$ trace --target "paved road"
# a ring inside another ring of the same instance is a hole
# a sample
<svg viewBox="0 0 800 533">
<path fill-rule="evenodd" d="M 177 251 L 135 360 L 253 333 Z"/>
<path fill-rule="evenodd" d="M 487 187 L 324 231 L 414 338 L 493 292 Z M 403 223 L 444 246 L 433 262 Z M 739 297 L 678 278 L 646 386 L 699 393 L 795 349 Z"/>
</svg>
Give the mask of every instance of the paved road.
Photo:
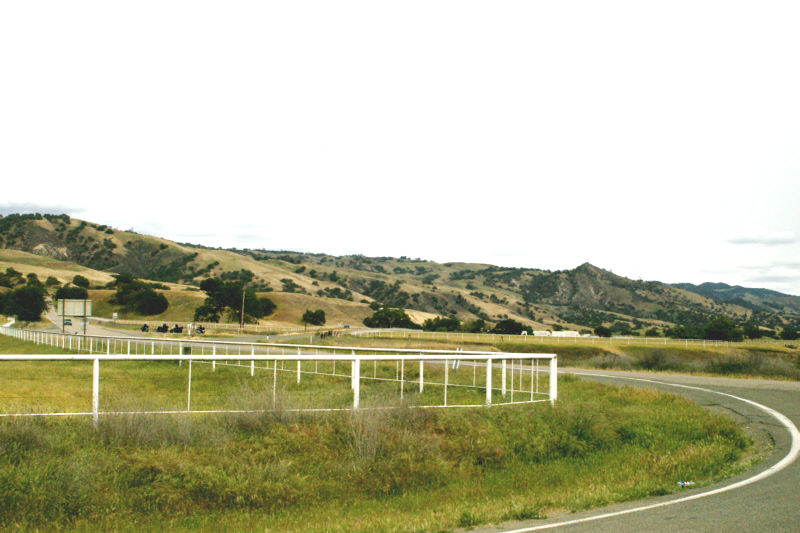
<svg viewBox="0 0 800 533">
<path fill-rule="evenodd" d="M 556 530 L 570 533 L 603 531 L 630 532 L 734 531 L 739 532 L 800 532 L 800 461 L 795 460 L 783 469 L 765 478 L 734 489 L 700 498 L 663 506 L 667 502 L 711 491 L 751 478 L 776 466 L 792 451 L 792 435 L 776 419 L 754 406 L 733 398 L 710 392 L 715 391 L 754 401 L 784 414 L 795 426 L 800 426 L 800 382 L 790 382 L 607 371 L 590 371 L 566 369 L 585 378 L 620 385 L 642 386 L 679 394 L 713 410 L 726 412 L 741 422 L 754 433 L 765 435 L 774 441 L 774 449 L 770 457 L 753 469 L 736 477 L 708 487 L 683 491 L 673 495 L 610 506 L 586 512 L 554 515 L 547 519 L 502 524 L 497 527 L 477 530 L 483 532 Z M 650 509 L 613 516 L 605 515 L 652 505 L 661 505 Z M 671 386 L 667 383 L 703 388 L 709 391 Z"/>
</svg>

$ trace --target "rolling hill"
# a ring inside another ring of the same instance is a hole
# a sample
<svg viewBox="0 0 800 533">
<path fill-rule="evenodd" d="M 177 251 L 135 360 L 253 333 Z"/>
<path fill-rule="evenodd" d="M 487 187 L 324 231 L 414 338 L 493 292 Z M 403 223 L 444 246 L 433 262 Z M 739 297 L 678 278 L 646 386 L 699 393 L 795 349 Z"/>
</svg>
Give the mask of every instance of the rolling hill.
<svg viewBox="0 0 800 533">
<path fill-rule="evenodd" d="M 760 288 L 749 288 L 738 286 L 733 286 L 723 283 L 714 283 L 709 282 L 698 285 L 686 283 L 672 285 L 674 286 L 698 294 L 716 301 L 734 304 L 755 311 L 759 311 L 794 314 L 800 313 L 800 297 L 781 293 L 776 291 Z"/>
<path fill-rule="evenodd" d="M 601 324 L 613 326 L 619 333 L 676 325 L 699 325 L 718 315 L 725 315 L 740 323 L 755 322 L 769 329 L 800 321 L 800 298 L 770 291 L 726 286 L 722 284 L 670 285 L 654 281 L 631 280 L 587 263 L 571 270 L 551 271 L 528 268 L 510 268 L 474 263 L 441 263 L 404 257 L 334 256 L 301 252 L 210 248 L 124 231 L 62 215 L 11 215 L 0 218 L 0 267 L 16 265 L 16 270 L 47 272 L 66 282 L 78 271 L 98 285 L 108 281 L 112 272 L 128 273 L 144 279 L 169 283 L 174 297 L 183 291 L 194 292 L 181 300 L 188 311 L 191 305 L 184 302 L 199 300 L 196 287 L 202 279 L 211 276 L 243 281 L 270 296 L 279 306 L 270 320 L 279 323 L 297 323 L 305 309 L 325 308 L 330 322 L 357 323 L 371 314 L 370 303 L 405 308 L 419 321 L 437 315 L 452 315 L 466 320 L 481 319 L 492 323 L 509 317 L 539 329 L 567 329 L 588 330 Z"/>
</svg>

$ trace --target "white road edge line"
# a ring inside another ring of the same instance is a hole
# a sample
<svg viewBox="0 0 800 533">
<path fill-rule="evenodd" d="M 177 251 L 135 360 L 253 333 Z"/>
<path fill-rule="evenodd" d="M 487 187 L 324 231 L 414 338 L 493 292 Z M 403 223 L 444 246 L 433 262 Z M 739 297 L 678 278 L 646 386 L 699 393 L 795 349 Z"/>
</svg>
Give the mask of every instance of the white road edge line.
<svg viewBox="0 0 800 533">
<path fill-rule="evenodd" d="M 732 484 L 705 492 L 677 499 L 589 517 L 561 522 L 511 530 L 504 530 L 504 533 L 524 533 L 554 528 L 599 520 L 673 505 L 707 497 L 739 488 L 756 482 L 766 478 L 784 469 L 797 459 L 800 454 L 800 430 L 782 413 L 756 402 L 730 394 L 699 387 L 649 379 L 582 372 L 563 372 L 577 375 L 632 380 L 696 390 L 724 396 L 738 400 L 751 405 L 765 412 L 775 418 L 789 431 L 792 441 L 790 451 L 778 463 L 754 476 Z"/>
</svg>

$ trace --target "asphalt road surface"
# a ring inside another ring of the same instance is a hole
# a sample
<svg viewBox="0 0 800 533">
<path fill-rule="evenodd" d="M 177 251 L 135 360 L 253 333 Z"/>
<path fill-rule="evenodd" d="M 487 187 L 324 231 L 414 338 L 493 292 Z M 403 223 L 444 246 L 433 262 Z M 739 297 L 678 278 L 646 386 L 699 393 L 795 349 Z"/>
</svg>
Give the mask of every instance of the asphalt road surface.
<svg viewBox="0 0 800 533">
<path fill-rule="evenodd" d="M 559 513 L 542 520 L 500 524 L 496 527 L 472 530 L 483 532 L 517 532 L 554 530 L 572 533 L 605 531 L 622 532 L 800 532 L 800 461 L 795 460 L 800 448 L 800 435 L 760 408 L 741 399 L 750 400 L 784 415 L 786 424 L 800 427 L 800 383 L 796 382 L 607 371 L 563 369 L 585 378 L 613 384 L 647 387 L 678 394 L 714 411 L 725 412 L 742 423 L 751 434 L 773 440 L 774 448 L 770 456 L 756 467 L 735 477 L 707 487 L 686 490 L 667 496 L 614 505 L 580 513 Z M 688 496 L 697 498 L 685 502 Z"/>
</svg>

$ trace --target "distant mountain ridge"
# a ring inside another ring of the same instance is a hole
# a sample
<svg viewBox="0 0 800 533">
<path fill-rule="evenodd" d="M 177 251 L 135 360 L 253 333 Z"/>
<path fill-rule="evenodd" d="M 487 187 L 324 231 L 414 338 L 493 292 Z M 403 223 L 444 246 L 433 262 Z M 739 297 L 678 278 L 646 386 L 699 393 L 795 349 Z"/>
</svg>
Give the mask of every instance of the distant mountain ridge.
<svg viewBox="0 0 800 533">
<path fill-rule="evenodd" d="M 572 270 L 550 271 L 532 268 L 510 268 L 484 264 L 450 262 L 443 264 L 404 257 L 331 256 L 327 254 L 261 250 L 219 249 L 176 242 L 75 219 L 65 215 L 11 215 L 0 218 L 0 248 L 12 249 L 70 262 L 104 272 L 125 272 L 142 278 L 196 287 L 203 278 L 214 276 L 243 281 L 259 290 L 307 295 L 303 302 L 344 300 L 358 305 L 362 316 L 370 302 L 417 311 L 426 316 L 456 316 L 464 320 L 482 319 L 492 323 L 509 317 L 539 329 L 574 329 L 589 331 L 599 325 L 612 325 L 616 333 L 641 332 L 648 328 L 663 330 L 674 325 L 699 325 L 718 315 L 725 315 L 740 323 L 753 322 L 772 328 L 800 321 L 800 298 L 764 289 L 748 289 L 720 284 L 670 284 L 629 279 L 585 262 Z"/>
<path fill-rule="evenodd" d="M 686 283 L 679 283 L 672 286 L 696 293 L 719 302 L 733 303 L 754 310 L 759 310 L 779 312 L 800 313 L 800 296 L 789 295 L 768 289 L 760 288 L 749 288 L 736 285 L 732 286 L 724 283 L 716 282 L 707 282 L 697 285 Z"/>
</svg>

